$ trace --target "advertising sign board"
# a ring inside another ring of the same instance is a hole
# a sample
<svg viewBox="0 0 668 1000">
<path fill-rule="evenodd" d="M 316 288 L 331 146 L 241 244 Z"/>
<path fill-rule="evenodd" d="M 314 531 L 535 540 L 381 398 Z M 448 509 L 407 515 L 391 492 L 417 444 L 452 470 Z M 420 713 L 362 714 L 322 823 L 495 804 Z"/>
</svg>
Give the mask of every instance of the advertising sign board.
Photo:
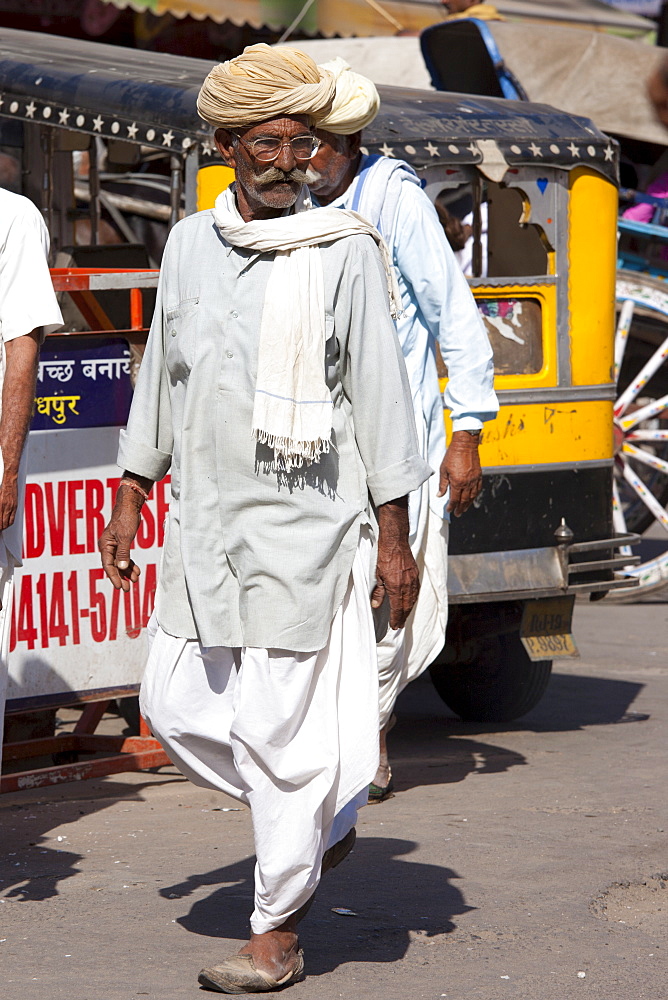
<svg viewBox="0 0 668 1000">
<path fill-rule="evenodd" d="M 142 571 L 139 583 L 128 594 L 113 589 L 101 567 L 96 541 L 109 517 L 121 474 L 115 463 L 119 428 L 126 423 L 132 393 L 127 342 L 120 337 L 49 337 L 42 351 L 37 385 L 35 414 L 30 435 L 24 523 L 23 566 L 16 571 L 9 660 L 8 707 L 15 708 L 60 701 L 64 694 L 110 688 L 132 688 L 140 682 L 146 654 L 143 632 L 152 611 L 169 494 L 169 477 L 156 485 L 142 511 L 142 521 L 134 546 L 134 556 Z"/>
</svg>

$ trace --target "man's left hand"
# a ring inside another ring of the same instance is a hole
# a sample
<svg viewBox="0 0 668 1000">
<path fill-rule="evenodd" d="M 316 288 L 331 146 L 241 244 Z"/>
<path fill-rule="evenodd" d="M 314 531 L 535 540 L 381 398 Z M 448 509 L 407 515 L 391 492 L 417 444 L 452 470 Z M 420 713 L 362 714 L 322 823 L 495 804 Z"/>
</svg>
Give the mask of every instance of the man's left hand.
<svg viewBox="0 0 668 1000">
<path fill-rule="evenodd" d="M 479 438 L 464 431 L 455 431 L 440 468 L 440 480 L 438 496 L 444 496 L 449 486 L 450 494 L 447 510 L 458 517 L 466 511 L 482 489 L 482 474 L 478 451 Z"/>
<path fill-rule="evenodd" d="M 3 531 L 11 526 L 14 522 L 18 506 L 18 486 L 17 481 L 11 479 L 5 475 L 0 486 L 0 531 Z"/>
</svg>

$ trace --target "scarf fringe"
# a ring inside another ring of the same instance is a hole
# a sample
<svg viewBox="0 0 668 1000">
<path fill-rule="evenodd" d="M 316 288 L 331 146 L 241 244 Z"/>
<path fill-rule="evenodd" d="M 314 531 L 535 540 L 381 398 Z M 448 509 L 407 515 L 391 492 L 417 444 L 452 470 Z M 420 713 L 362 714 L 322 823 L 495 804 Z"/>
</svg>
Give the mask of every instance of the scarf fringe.
<svg viewBox="0 0 668 1000">
<path fill-rule="evenodd" d="M 304 465 L 309 465 L 320 460 L 322 454 L 330 453 L 331 441 L 325 438 L 318 438 L 314 440 L 297 440 L 284 436 L 276 435 L 266 430 L 253 428 L 253 436 L 258 443 L 266 445 L 274 451 L 275 460 L 274 465 L 275 470 L 284 470 L 288 472 L 295 468 L 300 468 Z"/>
</svg>

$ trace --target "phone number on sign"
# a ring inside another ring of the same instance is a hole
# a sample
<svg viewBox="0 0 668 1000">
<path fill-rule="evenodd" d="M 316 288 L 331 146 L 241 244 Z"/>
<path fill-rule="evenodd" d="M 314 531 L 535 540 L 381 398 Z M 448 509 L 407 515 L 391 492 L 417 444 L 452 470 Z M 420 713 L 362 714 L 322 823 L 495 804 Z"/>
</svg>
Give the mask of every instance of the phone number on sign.
<svg viewBox="0 0 668 1000">
<path fill-rule="evenodd" d="M 23 574 L 14 600 L 10 640 L 10 651 L 14 650 L 19 642 L 31 650 L 37 646 L 48 648 L 50 644 L 63 646 L 69 644 L 78 645 L 90 638 L 97 643 L 116 640 L 121 634 L 136 639 L 147 624 L 153 610 L 157 578 L 157 567 L 154 562 L 144 566 L 138 582 L 127 592 L 112 590 L 102 568 L 73 570 L 68 574 L 58 571 L 47 574 Z"/>
</svg>

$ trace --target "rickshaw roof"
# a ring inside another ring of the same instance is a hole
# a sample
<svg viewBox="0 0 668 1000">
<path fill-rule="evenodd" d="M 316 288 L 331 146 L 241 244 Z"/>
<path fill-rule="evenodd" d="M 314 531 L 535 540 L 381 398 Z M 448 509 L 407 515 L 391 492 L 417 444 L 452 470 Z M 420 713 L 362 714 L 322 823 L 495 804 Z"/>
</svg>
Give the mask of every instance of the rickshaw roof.
<svg viewBox="0 0 668 1000">
<path fill-rule="evenodd" d="M 204 155 L 212 154 L 211 128 L 200 120 L 196 111 L 196 95 L 211 65 L 208 61 L 3 28 L 0 32 L 0 116 L 6 119 L 51 125 L 111 139 L 129 141 L 176 153 L 199 144 Z M 548 106 L 455 94 L 380 86 L 381 112 L 364 134 L 364 144 L 369 151 L 404 159 L 418 169 L 441 163 L 479 164 L 491 140 L 497 145 L 509 165 L 537 163 L 569 169 L 585 163 L 615 180 L 617 156 L 612 142 L 588 120 Z"/>
<path fill-rule="evenodd" d="M 371 152 L 379 152 L 406 160 L 418 169 L 443 161 L 453 164 L 477 164 L 488 155 L 495 157 L 495 143 L 509 166 L 542 164 L 568 170 L 587 164 L 616 182 L 617 175 L 617 145 L 590 121 L 544 105 L 459 94 L 378 86 L 382 107 L 376 119 L 363 133 L 364 146 Z"/>
</svg>

